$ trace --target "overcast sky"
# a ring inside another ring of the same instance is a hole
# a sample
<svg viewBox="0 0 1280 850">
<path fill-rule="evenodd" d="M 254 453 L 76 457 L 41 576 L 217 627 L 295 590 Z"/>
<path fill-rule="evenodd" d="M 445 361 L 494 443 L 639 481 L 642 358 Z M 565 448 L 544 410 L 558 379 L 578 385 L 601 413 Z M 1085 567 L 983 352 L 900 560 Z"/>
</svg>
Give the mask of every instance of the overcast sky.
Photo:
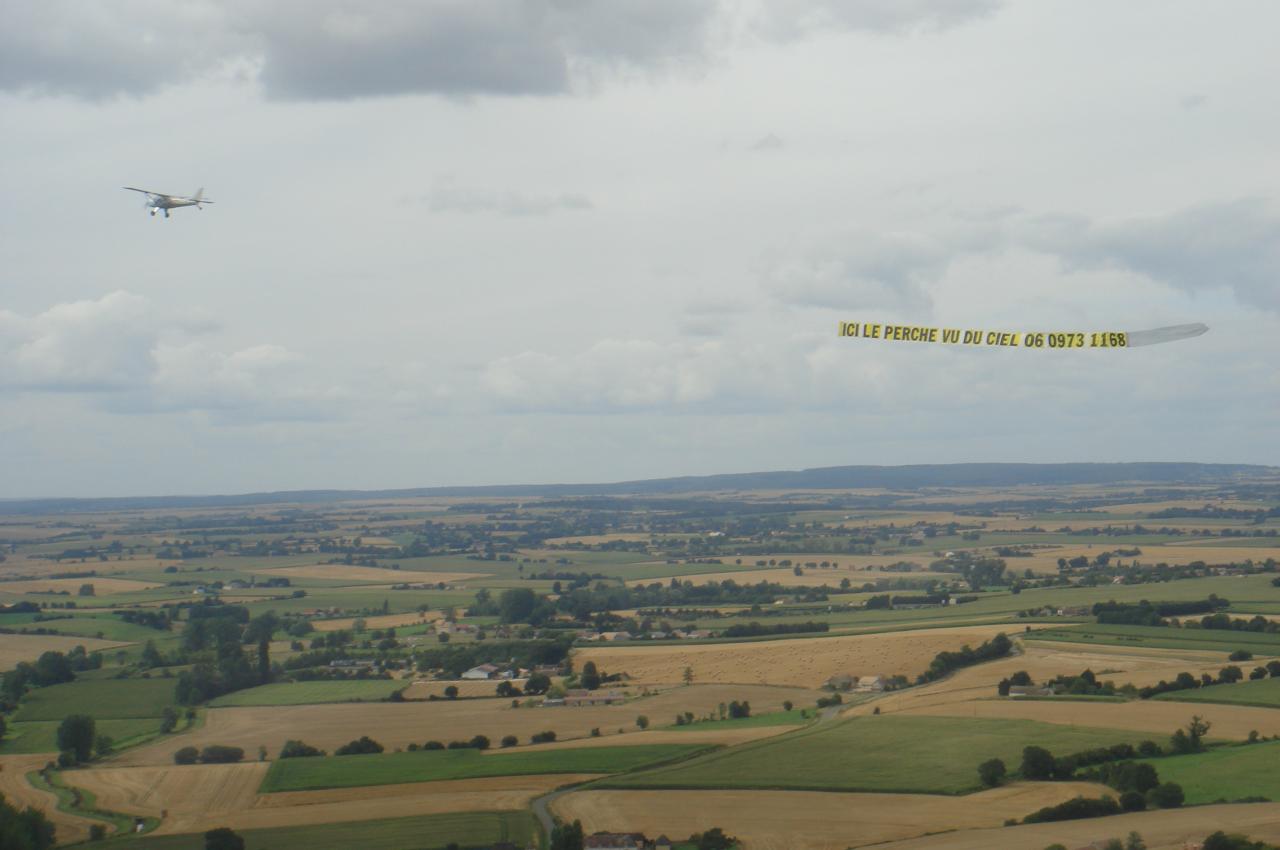
<svg viewBox="0 0 1280 850">
<path fill-rule="evenodd" d="M 1272 2 L 1017 0 L 437 0 L 430 2 L 191 0 L 0 0 L 0 497 L 123 495 L 607 480 L 864 463 L 1185 460 L 1280 464 L 1280 58 L 1280 6 Z M 970 350 L 837 338 L 841 319 L 1016 330 L 1145 328 L 1203 320 L 1212 331 L 1194 340 L 1127 351 Z M 215 204 L 152 219 L 128 185 L 187 195 L 202 186 Z"/>
</svg>

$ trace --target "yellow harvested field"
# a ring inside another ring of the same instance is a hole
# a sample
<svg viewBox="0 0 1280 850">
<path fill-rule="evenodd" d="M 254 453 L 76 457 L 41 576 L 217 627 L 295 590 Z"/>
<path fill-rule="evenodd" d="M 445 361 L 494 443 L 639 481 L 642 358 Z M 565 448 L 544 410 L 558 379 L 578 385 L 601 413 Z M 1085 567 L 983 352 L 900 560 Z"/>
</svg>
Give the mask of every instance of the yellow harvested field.
<svg viewBox="0 0 1280 850">
<path fill-rule="evenodd" d="M 1273 708 L 1165 701 L 1135 701 L 1120 703 L 1084 701 L 1054 701 L 988 699 L 974 701 L 903 709 L 904 714 L 1027 719 L 1067 725 L 1128 729 L 1164 738 L 1186 723 L 1193 714 L 1200 715 L 1213 724 L 1209 737 L 1242 740 L 1254 729 L 1264 736 L 1280 735 L 1280 712 Z M 881 713 L 893 713 L 883 707 Z"/>
<path fill-rule="evenodd" d="M 67 652 L 80 644 L 88 651 L 104 650 L 131 645 L 126 642 L 111 641 L 71 636 L 47 635 L 6 634 L 0 637 L 0 670 L 12 670 L 21 661 L 34 662 L 43 652 L 50 651 Z"/>
<path fill-rule="evenodd" d="M 141 591 L 164 586 L 158 583 L 98 576 L 70 579 L 40 579 L 0 582 L 0 592 L 19 594 L 68 592 L 78 600 L 82 598 L 76 595 L 80 587 L 85 584 L 93 584 L 95 595 L 100 596 Z"/>
<path fill-rule="evenodd" d="M 877 564 L 854 568 L 843 566 L 827 569 L 802 567 L 802 575 L 796 576 L 793 567 L 783 568 L 755 569 L 735 572 L 674 574 L 664 577 L 630 581 L 628 585 L 635 586 L 669 582 L 672 577 L 698 585 L 732 580 L 739 584 L 753 584 L 764 581 L 788 587 L 805 586 L 838 588 L 844 579 L 848 579 L 852 585 L 858 586 L 884 576 L 899 576 L 904 574 L 897 572 L 886 572 L 877 568 L 893 563 L 892 559 L 878 558 Z M 920 566 L 920 570 L 909 573 L 913 578 L 954 578 L 954 574 L 935 573 L 926 571 L 929 559 L 903 559 Z"/>
<path fill-rule="evenodd" d="M 897 713 L 935 716 L 1024 718 L 1062 724 L 1130 729 L 1164 737 L 1185 723 L 1192 714 L 1201 714 L 1215 723 L 1211 736 L 1243 740 L 1253 728 L 1264 734 L 1280 734 L 1280 710 L 1255 707 L 1151 701 L 1117 703 L 1089 701 L 1023 700 L 1000 698 L 995 691 L 999 680 L 1023 669 L 1039 682 L 1063 674 L 1074 675 L 1091 668 L 1099 678 L 1120 684 L 1131 682 L 1140 686 L 1175 677 L 1179 671 L 1216 673 L 1222 666 L 1220 657 L 1212 661 L 1195 653 L 1153 650 L 1139 651 L 1082 645 L 1060 645 L 1049 648 L 1031 647 L 1021 655 L 957 671 L 947 679 L 926 686 L 889 694 L 845 710 L 848 715 L 864 715 L 878 709 L 883 714 Z"/>
<path fill-rule="evenodd" d="M 394 614 L 371 616 L 363 618 L 368 629 L 383 629 L 431 622 L 443 616 L 440 611 L 428 611 L 424 613 L 413 612 Z M 339 619 L 323 619 L 311 620 L 316 631 L 325 632 L 335 631 L 343 629 L 352 629 L 356 618 L 343 618 Z"/>
<path fill-rule="evenodd" d="M 1144 565 L 1163 563 L 1174 565 L 1185 565 L 1199 560 L 1211 565 L 1252 560 L 1259 563 L 1271 557 L 1280 560 L 1280 547 L 1242 547 L 1206 546 L 1195 540 L 1189 544 L 1151 545 L 1138 546 L 1141 555 L 1118 557 L 1118 561 L 1128 565 L 1135 560 Z M 1034 554 L 1029 557 L 1008 559 L 1009 566 L 1019 572 L 1029 568 L 1037 574 L 1057 573 L 1058 558 L 1072 559 L 1081 555 L 1093 559 L 1100 553 L 1130 548 L 1120 537 L 1114 542 L 1105 542 L 1092 545 L 1074 545 L 1032 550 Z"/>
<path fill-rule="evenodd" d="M 318 564 L 301 566 L 248 570 L 254 573 L 299 578 L 325 579 L 347 581 L 398 583 L 405 582 L 413 584 L 427 582 L 431 583 L 460 581 L 484 577 L 488 573 L 396 571 L 372 567 L 351 566 L 338 564 Z"/>
<path fill-rule="evenodd" d="M 1068 847 L 1101 846 L 1101 841 L 1111 838 L 1123 839 L 1132 831 L 1139 832 L 1150 850 L 1180 850 L 1200 844 L 1206 836 L 1216 831 L 1245 834 L 1252 839 L 1273 843 L 1280 842 L 1280 803 L 1257 803 L 1253 804 L 1200 806 L 1180 809 L 1151 811 L 1094 819 L 953 832 L 883 844 L 876 850 L 1025 850 L 1060 843 Z"/>
<path fill-rule="evenodd" d="M 610 706 L 512 708 L 509 700 L 499 699 L 393 703 L 327 704 L 293 706 L 217 708 L 208 710 L 204 726 L 190 733 L 129 749 L 112 761 L 121 766 L 172 764 L 173 751 L 185 746 L 233 745 L 254 753 L 261 744 L 274 757 L 286 740 L 296 738 L 329 751 L 361 735 L 370 735 L 389 749 L 432 740 L 447 742 L 484 734 L 494 741 L 512 733 L 525 743 L 535 732 L 554 730 L 560 739 L 587 738 L 593 728 L 599 728 L 604 736 L 617 735 L 620 729 L 628 736 L 641 734 L 634 724 L 638 714 L 647 714 L 656 725 L 674 721 L 675 714 L 688 711 L 700 717 L 716 711 L 719 703 L 747 700 L 756 714 L 779 710 L 786 699 L 800 705 L 811 705 L 820 694 L 812 690 L 784 687 L 710 684 L 674 687 L 653 695 Z"/>
<path fill-rule="evenodd" d="M 100 805 L 134 815 L 165 816 L 156 834 L 201 832 L 220 826 L 243 829 L 363 820 L 477 810 L 511 810 L 524 808 L 535 798 L 562 786 L 589 780 L 593 775 L 568 774 L 490 778 L 267 794 L 256 793 L 268 765 L 255 764 L 112 768 L 96 769 L 66 774 L 68 782 L 95 794 Z"/>
<path fill-rule="evenodd" d="M 70 844 L 88 839 L 90 825 L 98 822 L 57 810 L 57 799 L 53 794 L 32 787 L 26 780 L 26 773 L 40 770 L 49 760 L 49 754 L 0 756 L 0 794 L 6 802 L 20 809 L 31 807 L 42 811 L 55 827 L 58 844 Z"/>
<path fill-rule="evenodd" d="M 704 829 L 712 823 L 744 841 L 745 850 L 835 850 L 912 837 L 939 830 L 996 827 L 1009 817 L 1021 817 L 1037 809 L 1082 795 L 1095 797 L 1110 790 L 1092 783 L 1020 783 L 961 797 L 902 794 L 872 794 L 784 791 L 730 791 L 726 790 L 634 791 L 594 790 L 572 792 L 553 801 L 550 809 L 564 821 L 581 820 L 585 831 L 636 831 L 684 836 Z"/>
<path fill-rule="evenodd" d="M 975 626 L 917 631 L 741 643 L 586 648 L 574 651 L 573 658 L 577 666 L 593 660 L 602 671 L 625 672 L 639 682 L 679 682 L 686 667 L 691 667 L 696 682 L 746 682 L 816 688 L 837 674 L 890 676 L 900 674 L 912 677 L 924 671 L 937 653 L 946 650 L 957 650 L 966 644 L 976 646 L 1009 626 Z"/>
<path fill-rule="evenodd" d="M 63 775 L 67 782 L 94 794 L 100 807 L 133 815 L 161 817 L 162 812 L 169 811 L 160 832 L 186 831 L 192 815 L 218 820 L 253 807 L 259 786 L 269 765 L 261 762 L 239 764 L 199 765 L 140 768 L 107 767 L 81 771 L 68 771 Z"/>
<path fill-rule="evenodd" d="M 446 688 L 452 686 L 458 688 L 458 696 L 466 698 L 475 697 L 495 697 L 496 689 L 500 682 L 492 680 L 414 680 L 406 689 L 403 695 L 408 700 L 423 700 L 432 695 L 444 697 Z M 527 679 L 511 679 L 511 684 L 522 689 Z"/>
</svg>

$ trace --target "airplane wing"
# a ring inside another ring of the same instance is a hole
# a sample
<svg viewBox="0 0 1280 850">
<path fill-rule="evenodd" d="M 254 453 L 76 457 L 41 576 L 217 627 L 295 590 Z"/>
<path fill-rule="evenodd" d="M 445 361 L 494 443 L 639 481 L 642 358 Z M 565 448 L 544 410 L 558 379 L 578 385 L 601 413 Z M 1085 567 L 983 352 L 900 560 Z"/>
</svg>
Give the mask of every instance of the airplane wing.
<svg viewBox="0 0 1280 850">
<path fill-rule="evenodd" d="M 148 195 L 161 196 L 164 194 L 148 190 L 131 187 L 121 187 L 124 189 L 132 191 L 140 192 Z"/>
</svg>

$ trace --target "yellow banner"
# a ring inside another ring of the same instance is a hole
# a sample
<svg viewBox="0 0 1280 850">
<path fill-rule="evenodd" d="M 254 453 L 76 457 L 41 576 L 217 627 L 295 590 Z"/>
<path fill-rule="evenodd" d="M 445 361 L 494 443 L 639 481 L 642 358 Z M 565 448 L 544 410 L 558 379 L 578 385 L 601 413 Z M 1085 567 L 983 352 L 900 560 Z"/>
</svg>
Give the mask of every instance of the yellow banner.
<svg viewBox="0 0 1280 850">
<path fill-rule="evenodd" d="M 1121 331 L 1068 331 L 1034 332 L 1001 330 L 948 328 L 876 323 L 848 322 L 842 321 L 839 325 L 839 336 L 908 343 L 929 343 L 964 346 L 1013 347 L 1041 349 L 1124 348 L 1130 346 L 1129 333 Z"/>
</svg>

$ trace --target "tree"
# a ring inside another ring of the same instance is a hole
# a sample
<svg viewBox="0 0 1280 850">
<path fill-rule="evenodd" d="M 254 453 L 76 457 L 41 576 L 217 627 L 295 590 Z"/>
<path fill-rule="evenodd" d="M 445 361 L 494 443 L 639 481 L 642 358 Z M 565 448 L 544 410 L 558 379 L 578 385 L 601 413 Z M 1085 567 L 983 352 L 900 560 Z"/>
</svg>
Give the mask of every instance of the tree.
<svg viewBox="0 0 1280 850">
<path fill-rule="evenodd" d="M 1020 772 L 1025 779 L 1032 780 L 1049 780 L 1053 778 L 1055 767 L 1055 760 L 1052 754 L 1046 749 L 1036 746 L 1029 746 L 1024 748 L 1021 763 Z"/>
<path fill-rule="evenodd" d="M 57 731 L 57 744 L 59 751 L 70 752 L 77 762 L 86 762 L 91 758 L 95 739 L 95 722 L 91 716 L 80 714 L 74 714 L 64 718 Z"/>
<path fill-rule="evenodd" d="M 601 681 L 601 676 L 594 661 L 587 661 L 584 665 L 579 678 L 580 683 L 582 687 L 588 690 L 593 690 L 599 688 Z"/>
<path fill-rule="evenodd" d="M 480 750 L 486 750 L 490 748 L 490 740 L 487 736 L 480 734 L 476 734 L 469 742 L 471 747 Z"/>
<path fill-rule="evenodd" d="M 5 736 L 7 729 L 7 724 L 4 717 L 0 714 L 0 741 L 2 741 Z"/>
<path fill-rule="evenodd" d="M 549 850 L 583 850 L 584 837 L 583 828 L 579 820 L 575 820 L 571 825 L 556 824 L 553 828 L 550 837 Z"/>
<path fill-rule="evenodd" d="M 372 739 L 367 736 L 361 736 L 360 738 L 352 741 L 335 749 L 335 756 L 340 756 L 356 754 L 364 754 L 381 753 L 384 749 L 383 745 Z"/>
<path fill-rule="evenodd" d="M 1127 812 L 1143 811 L 1146 807 L 1146 800 L 1143 794 L 1134 790 L 1130 790 L 1121 794 L 1119 801 L 1122 809 Z"/>
<path fill-rule="evenodd" d="M 1203 750 L 1203 739 L 1207 734 L 1211 728 L 1211 723 L 1198 715 L 1193 715 L 1186 728 L 1186 732 L 1192 746 L 1192 751 L 1197 752 Z"/>
<path fill-rule="evenodd" d="M 506 735 L 501 740 L 501 747 L 506 748 L 513 747 L 518 745 L 518 738 L 514 735 Z"/>
<path fill-rule="evenodd" d="M 984 762 L 979 766 L 978 770 L 980 778 L 984 785 L 991 787 L 999 786 L 1008 772 L 1005 763 L 997 757 Z"/>
<path fill-rule="evenodd" d="M 93 584 L 89 583 L 85 583 L 80 586 L 77 594 L 82 597 L 91 597 L 95 595 L 95 589 Z"/>
<path fill-rule="evenodd" d="M 645 715 L 639 715 L 636 719 L 636 726 L 643 730 L 647 729 L 650 724 L 649 718 Z"/>
<path fill-rule="evenodd" d="M 187 746 L 175 751 L 173 756 L 175 764 L 184 765 L 188 765 L 195 764 L 199 757 L 199 752 L 197 748 L 193 746 Z"/>
<path fill-rule="evenodd" d="M 160 731 L 165 734 L 173 732 L 176 728 L 178 717 L 177 711 L 171 706 L 165 706 L 162 711 Z"/>
<path fill-rule="evenodd" d="M 110 736 L 104 734 L 97 734 L 94 740 L 94 753 L 97 758 L 102 758 L 112 753 L 114 742 Z"/>
<path fill-rule="evenodd" d="M 459 693 L 457 686 L 453 685 L 449 685 L 444 690 L 444 694 L 446 698 L 452 700 L 457 698 Z"/>
<path fill-rule="evenodd" d="M 258 679 L 260 683 L 266 683 L 270 681 L 271 675 L 269 653 L 269 645 L 273 635 L 280 625 L 279 619 L 273 611 L 268 611 L 258 617 L 251 619 L 245 631 L 243 638 L 244 642 L 257 644 Z"/>
<path fill-rule="evenodd" d="M 696 844 L 697 850 L 728 850 L 738 843 L 738 839 L 726 835 L 720 827 L 714 827 L 704 832 L 695 834 L 690 836 L 690 843 Z"/>
<path fill-rule="evenodd" d="M 300 740 L 291 740 L 286 741 L 282 748 L 279 759 L 325 756 L 325 751 L 304 743 Z"/>
<path fill-rule="evenodd" d="M 498 599 L 499 617 L 501 622 L 509 624 L 527 622 L 533 613 L 538 601 L 537 596 L 531 588 L 512 588 L 504 591 Z"/>
<path fill-rule="evenodd" d="M 508 697 L 517 696 L 521 693 L 519 689 L 513 685 L 511 681 L 504 680 L 498 684 L 496 691 L 497 696 L 502 697 Z"/>
<path fill-rule="evenodd" d="M 527 694 L 543 694 L 551 687 L 551 681 L 550 677 L 543 673 L 536 672 L 531 674 L 528 678 L 524 689 Z"/>
<path fill-rule="evenodd" d="M 204 850 L 244 850 L 245 843 L 243 838 L 229 828 L 223 827 L 205 832 L 205 839 Z"/>
<path fill-rule="evenodd" d="M 1148 792 L 1148 801 L 1159 808 L 1176 808 L 1181 807 L 1185 799 L 1183 789 L 1177 783 L 1164 783 Z"/>
<path fill-rule="evenodd" d="M 683 680 L 685 685 L 691 685 L 694 680 L 694 674 L 691 666 L 685 666 L 683 673 Z"/>
<path fill-rule="evenodd" d="M 1131 831 L 1126 838 L 1124 845 L 1124 850 L 1147 850 L 1147 846 L 1139 833 L 1135 831 Z"/>
<path fill-rule="evenodd" d="M 55 845 L 55 830 L 42 811 L 29 807 L 21 810 L 7 803 L 0 794 L 0 845 L 7 850 L 47 850 Z"/>
</svg>

